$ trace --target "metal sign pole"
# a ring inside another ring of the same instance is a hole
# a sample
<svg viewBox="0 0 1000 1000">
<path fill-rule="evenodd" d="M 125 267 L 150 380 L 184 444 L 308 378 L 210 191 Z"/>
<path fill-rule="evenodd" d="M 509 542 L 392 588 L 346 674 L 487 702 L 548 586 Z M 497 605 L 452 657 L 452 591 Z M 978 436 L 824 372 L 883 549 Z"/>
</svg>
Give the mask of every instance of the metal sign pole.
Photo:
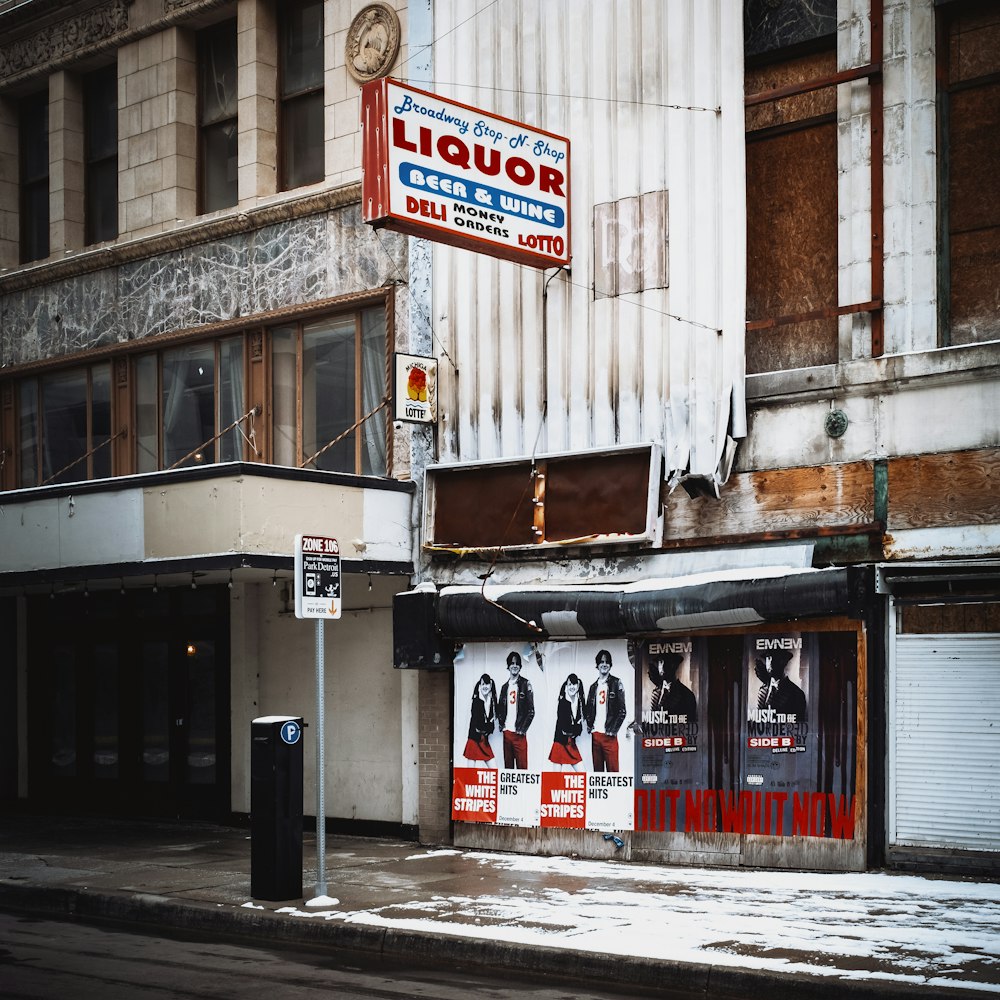
<svg viewBox="0 0 1000 1000">
<path fill-rule="evenodd" d="M 325 896 L 327 892 L 325 865 L 325 738 L 324 727 L 325 705 L 324 678 L 324 619 L 316 618 L 316 679 L 317 701 L 317 771 L 316 775 L 317 797 L 316 816 L 317 872 L 316 897 Z"/>
</svg>

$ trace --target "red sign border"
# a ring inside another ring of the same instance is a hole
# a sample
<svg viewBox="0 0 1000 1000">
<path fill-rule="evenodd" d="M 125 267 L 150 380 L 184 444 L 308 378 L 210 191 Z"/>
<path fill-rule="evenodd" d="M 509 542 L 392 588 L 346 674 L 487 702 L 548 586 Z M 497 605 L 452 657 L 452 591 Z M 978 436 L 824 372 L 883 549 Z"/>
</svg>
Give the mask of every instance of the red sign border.
<svg viewBox="0 0 1000 1000">
<path fill-rule="evenodd" d="M 362 159 L 362 219 L 377 229 L 382 228 L 509 261 L 543 269 L 571 266 L 571 152 L 569 139 L 546 130 L 412 86 L 394 78 L 387 77 L 365 84 L 361 89 Z M 566 173 L 566 252 L 563 258 L 502 245 L 473 236 L 463 235 L 428 222 L 421 222 L 393 213 L 389 204 L 388 87 L 391 83 L 414 93 L 505 122 L 557 140 L 567 146 Z"/>
</svg>

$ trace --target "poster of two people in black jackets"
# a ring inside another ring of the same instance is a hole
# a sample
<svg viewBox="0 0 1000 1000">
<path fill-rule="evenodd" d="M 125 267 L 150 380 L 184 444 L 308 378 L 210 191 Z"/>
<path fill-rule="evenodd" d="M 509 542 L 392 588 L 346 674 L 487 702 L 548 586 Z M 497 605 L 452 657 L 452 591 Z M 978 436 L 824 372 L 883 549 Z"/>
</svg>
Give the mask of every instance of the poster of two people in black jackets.
<svg viewBox="0 0 1000 1000">
<path fill-rule="evenodd" d="M 467 766 L 498 766 L 500 753 L 504 769 L 564 770 L 609 772 L 632 771 L 631 717 L 633 700 L 634 670 L 624 641 L 604 643 L 581 642 L 505 650 L 506 678 L 499 685 L 491 669 L 475 672 L 465 744 L 461 754 Z M 484 644 L 475 648 L 477 665 L 487 656 L 495 660 L 497 647 Z M 619 740 L 627 738 L 627 767 Z"/>
</svg>

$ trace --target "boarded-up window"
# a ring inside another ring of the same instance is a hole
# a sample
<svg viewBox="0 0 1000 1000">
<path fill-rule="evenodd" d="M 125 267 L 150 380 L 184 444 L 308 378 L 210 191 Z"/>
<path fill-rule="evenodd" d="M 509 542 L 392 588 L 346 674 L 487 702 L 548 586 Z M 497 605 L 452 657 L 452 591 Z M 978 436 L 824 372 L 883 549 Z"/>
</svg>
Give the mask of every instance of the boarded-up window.
<svg viewBox="0 0 1000 1000">
<path fill-rule="evenodd" d="M 595 298 L 599 298 L 639 292 L 668 286 L 668 199 L 666 191 L 656 191 L 610 203 L 596 204 L 594 211 Z"/>
<path fill-rule="evenodd" d="M 946 86 L 940 100 L 941 131 L 946 143 L 946 154 L 942 159 L 942 190 L 945 195 L 942 257 L 947 263 L 942 302 L 948 304 L 949 319 L 943 325 L 943 343 L 964 344 L 1000 338 L 1000 188 L 995 180 L 1000 173 L 1000 8 L 994 0 L 978 0 L 966 3 L 955 3 L 943 8 L 945 44 L 941 48 Z"/>
<path fill-rule="evenodd" d="M 435 467 L 428 471 L 428 487 L 431 500 L 431 521 L 424 545 L 444 549 L 533 546 L 547 543 L 628 541 L 628 537 L 645 538 L 650 530 L 651 488 L 658 488 L 660 472 L 658 457 L 652 464 L 648 445 L 604 453 L 514 460 L 505 463 L 454 467 Z"/>
<path fill-rule="evenodd" d="M 747 108 L 747 318 L 749 325 L 746 346 L 748 374 L 837 362 L 839 322 L 833 317 L 755 328 L 752 324 L 837 307 L 837 250 L 838 244 L 836 88 L 828 88 L 755 105 Z M 825 77 L 836 71 L 835 51 L 827 50 L 747 69 L 745 83 L 748 95 Z"/>
</svg>

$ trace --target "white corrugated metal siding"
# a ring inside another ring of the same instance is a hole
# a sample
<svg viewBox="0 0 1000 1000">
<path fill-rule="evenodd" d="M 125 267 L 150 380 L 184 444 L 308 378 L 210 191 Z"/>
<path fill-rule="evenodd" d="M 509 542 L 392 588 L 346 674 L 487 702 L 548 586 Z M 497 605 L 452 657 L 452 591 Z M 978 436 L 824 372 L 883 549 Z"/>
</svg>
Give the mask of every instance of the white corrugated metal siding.
<svg viewBox="0 0 1000 1000">
<path fill-rule="evenodd" d="M 745 303 L 745 215 L 742 84 L 742 5 L 736 0 L 503 0 L 472 9 L 467 0 L 434 0 L 433 90 L 447 97 L 571 138 L 572 274 L 556 276 L 548 287 L 547 352 L 543 347 L 543 280 L 549 273 L 442 246 L 434 246 L 432 324 L 440 365 L 441 459 L 465 461 L 652 441 L 663 443 L 669 469 L 714 474 L 726 436 L 734 381 L 742 380 Z M 643 243 L 650 261 L 668 243 L 668 287 L 594 299 L 594 207 L 665 191 L 668 196 L 644 199 L 643 205 L 664 206 L 643 221 Z M 736 435 L 743 434 L 742 388 L 737 384 Z"/>
<path fill-rule="evenodd" d="M 1000 635 L 904 635 L 896 636 L 890 742 L 890 845 L 991 851 L 1000 849 Z"/>
</svg>

